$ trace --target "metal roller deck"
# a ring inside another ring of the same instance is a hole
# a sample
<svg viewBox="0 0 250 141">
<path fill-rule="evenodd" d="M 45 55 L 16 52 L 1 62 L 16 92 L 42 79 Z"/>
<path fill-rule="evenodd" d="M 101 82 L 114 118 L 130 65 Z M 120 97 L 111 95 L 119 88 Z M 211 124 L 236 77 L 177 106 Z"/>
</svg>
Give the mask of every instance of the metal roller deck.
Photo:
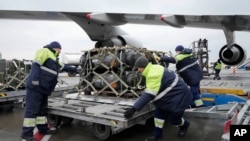
<svg viewBox="0 0 250 141">
<path fill-rule="evenodd" d="M 140 112 L 136 112 L 130 119 L 125 119 L 124 116 L 125 108 L 127 108 L 133 104 L 135 100 L 110 97 L 98 97 L 87 95 L 83 95 L 76 97 L 78 93 L 74 94 L 70 94 L 72 98 L 61 98 L 57 97 L 49 99 L 48 112 L 49 116 L 48 117 L 48 122 L 53 126 L 57 126 L 61 124 L 60 118 L 68 118 L 80 120 L 88 122 L 93 123 L 93 129 L 94 135 L 101 140 L 105 140 L 110 136 L 108 135 L 104 137 L 102 136 L 103 132 L 105 133 L 110 132 L 110 135 L 118 133 L 124 130 L 137 124 L 143 124 L 147 122 L 145 121 L 153 116 L 154 106 L 151 104 L 147 104 Z M 105 131 L 100 132 L 98 128 L 104 127 Z"/>
</svg>

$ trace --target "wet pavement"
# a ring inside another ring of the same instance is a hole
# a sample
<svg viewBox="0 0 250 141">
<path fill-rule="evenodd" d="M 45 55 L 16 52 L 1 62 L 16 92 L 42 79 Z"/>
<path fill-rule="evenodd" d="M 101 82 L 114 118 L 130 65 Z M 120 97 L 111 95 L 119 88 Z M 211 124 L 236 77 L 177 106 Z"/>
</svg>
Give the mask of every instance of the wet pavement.
<svg viewBox="0 0 250 141">
<path fill-rule="evenodd" d="M 224 123 L 226 120 L 219 119 L 197 118 L 187 118 L 191 123 L 190 127 L 186 136 L 182 138 L 177 137 L 178 128 L 175 127 L 167 123 L 164 128 L 164 141 L 220 141 L 223 133 Z M 20 137 L 21 133 L 24 109 L 21 104 L 17 104 L 11 112 L 0 111 L 0 141 L 20 141 L 21 139 Z M 58 130 L 58 133 L 50 138 L 49 141 L 98 141 L 93 134 L 91 130 L 91 123 L 87 123 L 79 120 L 74 120 L 71 124 L 65 125 L 61 125 Z M 153 128 L 153 120 L 148 120 L 147 125 L 137 125 L 127 129 L 117 134 L 111 136 L 107 141 L 144 141 L 146 137 L 151 135 Z M 222 80 L 218 81 L 225 81 L 229 80 L 245 82 L 250 82 L 250 72 L 246 71 L 236 71 L 236 74 L 232 74 L 230 70 L 223 70 L 221 73 Z M 213 76 L 204 78 L 204 81 L 213 81 Z M 74 78 L 74 82 L 78 79 Z"/>
<path fill-rule="evenodd" d="M 167 123 L 164 128 L 164 140 L 179 141 L 220 141 L 223 133 L 223 128 L 225 120 L 214 119 L 200 118 L 190 118 L 188 119 L 191 123 L 191 124 L 186 137 L 182 138 L 177 137 L 178 128 Z M 17 141 L 21 140 L 20 138 L 24 109 L 20 105 L 16 105 L 12 112 L 4 112 L 0 113 L 0 140 L 7 141 Z M 59 128 L 57 134 L 52 136 L 48 141 L 98 141 L 92 133 L 91 128 L 91 123 L 87 123 L 79 120 L 74 120 L 71 124 L 65 125 L 62 124 Z M 127 129 L 117 134 L 111 136 L 107 141 L 144 141 L 146 137 L 151 135 L 153 128 L 153 120 L 149 120 L 145 125 L 137 125 Z"/>
</svg>

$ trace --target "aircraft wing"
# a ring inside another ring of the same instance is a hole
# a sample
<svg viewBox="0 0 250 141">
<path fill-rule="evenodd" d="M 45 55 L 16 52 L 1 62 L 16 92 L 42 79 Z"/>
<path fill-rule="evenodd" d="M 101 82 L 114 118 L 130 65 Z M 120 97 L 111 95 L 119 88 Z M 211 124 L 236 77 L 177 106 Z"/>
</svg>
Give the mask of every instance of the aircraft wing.
<svg viewBox="0 0 250 141">
<path fill-rule="evenodd" d="M 146 14 L 106 13 L 91 13 L 86 15 L 84 18 L 81 13 L 77 15 L 78 14 L 72 13 L 62 13 L 74 21 L 84 29 L 92 40 L 97 42 L 95 47 L 110 46 L 114 46 L 129 45 L 137 47 L 143 47 L 140 43 L 132 37 L 120 29 L 118 26 L 130 23 L 137 24 L 141 24 L 156 25 L 165 26 L 163 25 L 171 26 L 175 28 L 190 27 L 202 28 L 215 29 L 220 29 L 224 32 L 226 39 L 226 45 L 220 48 L 219 57 L 223 63 L 227 65 L 234 66 L 242 63 L 247 59 L 247 55 L 244 49 L 239 45 L 235 43 L 234 38 L 234 31 L 250 31 L 250 15 L 170 15 L 150 14 Z"/>
<path fill-rule="evenodd" d="M 26 19 L 53 20 L 72 20 L 78 24 L 88 35 L 91 40 L 96 42 L 96 47 L 111 46 L 121 46 L 128 45 L 138 47 L 143 47 L 142 43 L 129 35 L 118 26 L 128 24 L 145 24 L 149 25 L 170 26 L 176 28 L 190 27 L 197 28 L 219 29 L 223 29 L 226 39 L 226 45 L 222 47 L 219 54 L 222 62 L 228 65 L 235 65 L 241 63 L 245 60 L 246 54 L 243 48 L 237 44 L 235 44 L 234 37 L 234 31 L 250 31 L 250 15 L 173 15 L 159 14 L 125 13 L 99 13 L 77 12 L 66 12 L 44 11 L 26 11 L 4 10 L 0 10 L 0 18 L 5 19 Z"/>
</svg>

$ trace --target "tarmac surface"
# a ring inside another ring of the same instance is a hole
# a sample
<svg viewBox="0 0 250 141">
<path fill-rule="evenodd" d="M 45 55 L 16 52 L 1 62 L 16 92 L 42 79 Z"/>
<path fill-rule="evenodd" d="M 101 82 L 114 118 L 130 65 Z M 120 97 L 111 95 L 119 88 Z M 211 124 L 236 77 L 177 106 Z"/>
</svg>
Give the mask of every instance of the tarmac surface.
<svg viewBox="0 0 250 141">
<path fill-rule="evenodd" d="M 191 124 L 186 136 L 182 138 L 177 137 L 178 128 L 167 123 L 165 124 L 164 131 L 164 141 L 220 141 L 223 133 L 224 123 L 226 120 L 219 119 L 197 118 L 188 118 Z M 0 141 L 21 141 L 20 134 L 21 136 L 23 117 L 24 113 L 24 109 L 20 104 L 14 106 L 13 111 L 0 111 Z M 91 123 L 87 123 L 79 120 L 74 120 L 71 124 L 67 125 L 61 125 L 56 135 L 52 135 L 49 141 L 98 141 L 93 134 L 91 130 Z M 151 136 L 154 125 L 153 127 L 153 120 L 149 120 L 145 125 L 137 125 L 127 129 L 117 134 L 111 136 L 107 141 L 144 141 L 146 137 Z M 203 81 L 235 81 L 239 82 L 250 83 L 250 71 L 238 71 L 237 69 L 235 74 L 230 70 L 222 70 L 221 75 L 221 80 L 213 80 L 213 76 L 205 77 Z M 77 77 L 73 78 L 69 78 L 72 79 L 66 83 L 73 83 L 77 82 Z M 61 77 L 65 80 L 64 76 Z"/>
</svg>

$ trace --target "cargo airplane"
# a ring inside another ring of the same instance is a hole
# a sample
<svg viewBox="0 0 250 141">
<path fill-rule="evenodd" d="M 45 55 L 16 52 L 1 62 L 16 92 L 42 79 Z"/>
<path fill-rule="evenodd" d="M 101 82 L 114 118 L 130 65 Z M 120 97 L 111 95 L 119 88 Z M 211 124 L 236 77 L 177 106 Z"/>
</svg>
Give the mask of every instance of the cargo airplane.
<svg viewBox="0 0 250 141">
<path fill-rule="evenodd" d="M 134 24 L 163 25 L 167 25 L 175 28 L 190 27 L 217 29 L 221 29 L 224 33 L 226 40 L 225 45 L 220 48 L 219 57 L 224 64 L 232 66 L 238 65 L 244 62 L 247 55 L 244 49 L 239 44 L 235 43 L 234 36 L 234 31 L 250 31 L 250 15 L 242 14 L 243 15 L 227 14 L 213 14 L 209 15 L 208 13 L 190 14 L 184 14 L 180 12 L 177 14 L 167 14 L 165 5 L 168 3 L 162 1 L 162 5 L 158 4 L 158 6 L 154 0 L 137 1 L 133 1 L 132 4 L 128 1 L 120 1 L 119 4 L 111 0 L 99 1 L 84 1 L 86 0 L 78 1 L 79 0 L 67 2 L 63 1 L 36 0 L 32 1 L 25 0 L 21 1 L 18 0 L 0 1 L 0 19 L 10 19 L 53 20 L 71 20 L 78 24 L 87 34 L 92 41 L 96 42 L 94 47 L 113 46 L 121 46 L 128 45 L 136 47 L 143 47 L 140 41 L 134 39 L 119 27 L 120 25 L 129 24 L 129 23 Z M 216 11 L 216 6 L 214 8 Z"/>
</svg>

